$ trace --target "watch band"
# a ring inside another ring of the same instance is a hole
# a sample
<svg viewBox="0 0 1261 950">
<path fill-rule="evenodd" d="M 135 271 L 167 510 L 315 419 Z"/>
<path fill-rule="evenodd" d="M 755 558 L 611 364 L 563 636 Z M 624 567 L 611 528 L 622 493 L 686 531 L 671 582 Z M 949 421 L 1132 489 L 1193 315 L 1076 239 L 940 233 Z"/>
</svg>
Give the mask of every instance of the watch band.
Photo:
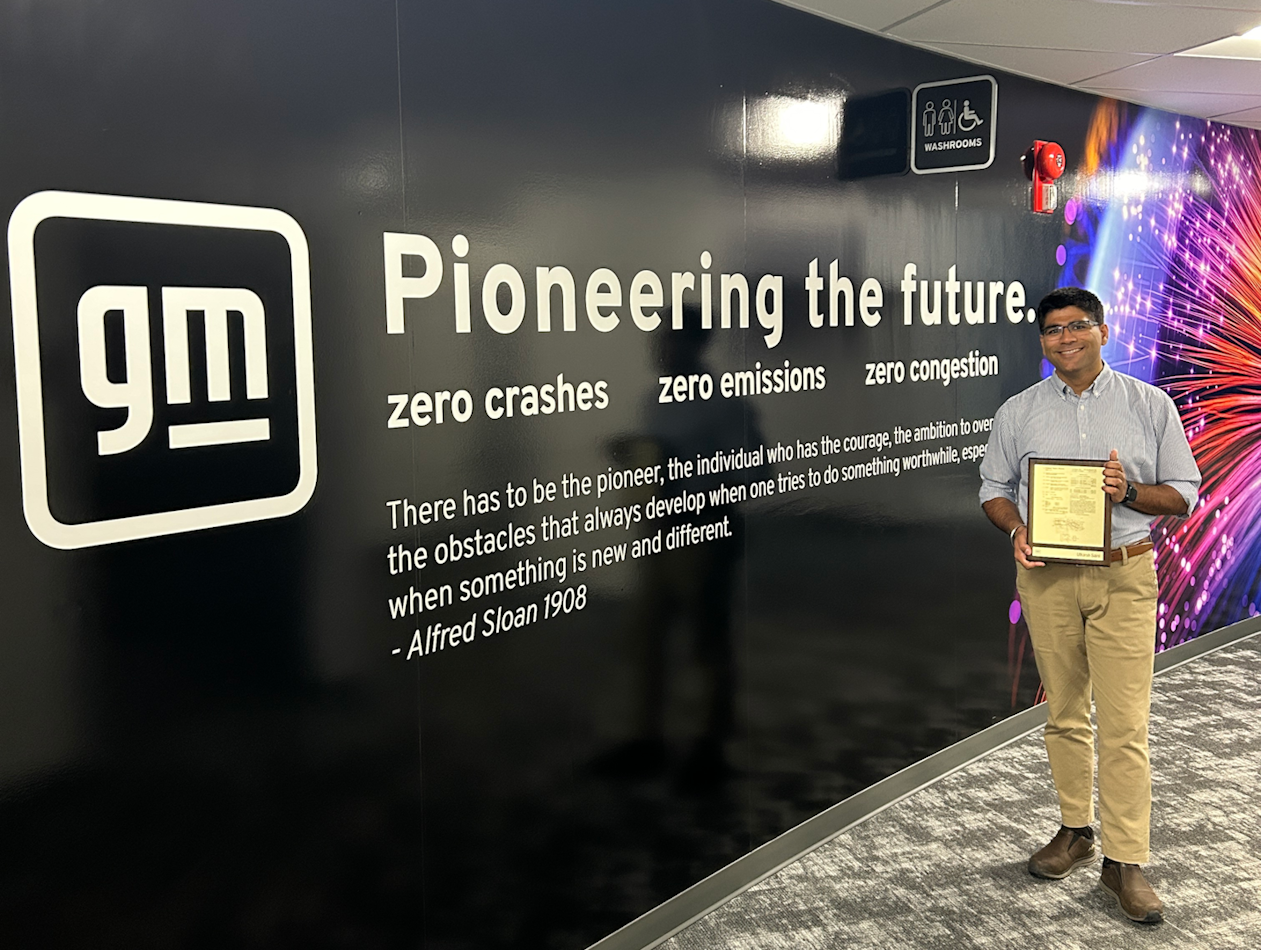
<svg viewBox="0 0 1261 950">
<path fill-rule="evenodd" d="M 1132 483 L 1127 484 L 1127 490 L 1123 498 L 1121 503 L 1128 505 L 1137 499 L 1137 491 L 1136 486 Z"/>
</svg>

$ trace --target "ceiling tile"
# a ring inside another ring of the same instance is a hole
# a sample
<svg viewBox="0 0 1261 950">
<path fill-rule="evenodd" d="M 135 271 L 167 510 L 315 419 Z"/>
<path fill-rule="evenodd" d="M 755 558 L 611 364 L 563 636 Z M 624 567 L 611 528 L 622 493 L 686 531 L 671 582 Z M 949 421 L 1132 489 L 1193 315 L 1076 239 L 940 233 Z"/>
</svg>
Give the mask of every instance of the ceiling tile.
<svg viewBox="0 0 1261 950">
<path fill-rule="evenodd" d="M 1108 53 L 1074 50 L 1051 50 L 1017 47 L 932 43 L 928 47 L 943 53 L 1039 79 L 1065 84 L 1077 83 L 1111 71 L 1142 62 L 1150 57 L 1145 54 L 1123 53 Z"/>
<path fill-rule="evenodd" d="M 1089 2 L 1133 7 L 1138 6 L 1178 7 L 1242 10 L 1256 13 L 1261 18 L 1261 0 L 1089 0 Z"/>
<path fill-rule="evenodd" d="M 918 43 L 961 43 L 1048 49 L 1073 49 L 1109 52 L 1154 53 L 1174 52 L 1256 27 L 1259 13 L 1252 9 L 1226 9 L 1167 4 L 1104 3 L 1093 0 L 949 0 L 887 31 L 893 36 Z"/>
<path fill-rule="evenodd" d="M 1261 90 L 1261 62 L 1241 60 L 1172 56 L 1163 57 L 1120 69 L 1093 79 L 1094 83 L 1120 89 L 1126 88 L 1153 91 L 1244 91 Z"/>
<path fill-rule="evenodd" d="M 878 33 L 901 21 L 886 35 L 979 64 L 1171 111 L 1207 117 L 1231 113 L 1241 125 L 1259 121 L 1251 110 L 1261 107 L 1261 64 L 1239 61 L 1163 56 L 1241 33 L 1261 25 L 1261 0 L 945 0 L 776 0 L 781 3 Z"/>
<path fill-rule="evenodd" d="M 1087 92 L 1151 106 L 1172 112 L 1203 117 L 1209 117 L 1261 106 L 1261 95 L 1223 92 L 1175 91 L 1147 91 L 1104 87 L 1088 84 L 1075 87 Z"/>
<path fill-rule="evenodd" d="M 835 21 L 879 32 L 893 23 L 919 12 L 932 5 L 936 0 L 776 0 L 784 5 L 821 15 Z"/>
<path fill-rule="evenodd" d="M 1245 125 L 1254 128 L 1261 127 L 1261 107 L 1255 107 L 1249 109 L 1217 115 L 1216 119 L 1233 124 Z"/>
</svg>

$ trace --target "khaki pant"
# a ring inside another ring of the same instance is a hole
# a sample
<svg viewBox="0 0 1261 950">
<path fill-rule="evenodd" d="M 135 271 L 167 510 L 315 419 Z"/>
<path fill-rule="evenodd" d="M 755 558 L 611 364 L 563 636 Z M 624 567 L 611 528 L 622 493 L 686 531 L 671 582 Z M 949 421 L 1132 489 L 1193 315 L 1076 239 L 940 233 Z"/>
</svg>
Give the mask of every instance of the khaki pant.
<svg viewBox="0 0 1261 950">
<path fill-rule="evenodd" d="M 1158 588 L 1151 551 L 1104 568 L 1056 564 L 1034 569 L 1017 568 L 1017 587 L 1049 705 L 1045 742 L 1065 826 L 1080 827 L 1093 823 L 1094 746 L 1090 716 L 1092 686 L 1098 723 L 1099 794 L 1103 854 L 1117 862 L 1142 864 L 1148 860 L 1151 792 L 1148 730 Z"/>
</svg>

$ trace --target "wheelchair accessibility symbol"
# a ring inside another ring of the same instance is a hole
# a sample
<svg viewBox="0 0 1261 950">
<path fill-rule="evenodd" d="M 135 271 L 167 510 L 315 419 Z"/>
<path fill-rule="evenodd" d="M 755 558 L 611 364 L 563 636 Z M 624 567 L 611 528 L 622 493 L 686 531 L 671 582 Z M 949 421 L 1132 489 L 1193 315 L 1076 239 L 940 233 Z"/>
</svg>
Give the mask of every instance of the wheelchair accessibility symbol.
<svg viewBox="0 0 1261 950">
<path fill-rule="evenodd" d="M 958 121 L 958 126 L 961 131 L 967 132 L 972 131 L 984 123 L 984 120 L 970 108 L 970 101 L 965 99 Z"/>
</svg>

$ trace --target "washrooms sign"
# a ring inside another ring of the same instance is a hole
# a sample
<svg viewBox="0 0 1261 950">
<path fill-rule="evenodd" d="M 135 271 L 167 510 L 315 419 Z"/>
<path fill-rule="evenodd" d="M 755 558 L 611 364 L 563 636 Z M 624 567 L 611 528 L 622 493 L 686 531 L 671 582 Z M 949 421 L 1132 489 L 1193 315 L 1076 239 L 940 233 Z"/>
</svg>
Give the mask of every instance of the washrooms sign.
<svg viewBox="0 0 1261 950">
<path fill-rule="evenodd" d="M 37 538 L 55 548 L 78 548 L 286 516 L 302 508 L 311 497 L 316 479 L 315 419 L 308 249 L 298 222 L 280 210 L 143 198 L 47 191 L 23 199 L 9 219 L 8 238 L 24 514 Z"/>
<path fill-rule="evenodd" d="M 921 84 L 912 91 L 912 169 L 917 175 L 983 169 L 993 163 L 995 153 L 998 88 L 996 80 L 989 75 Z"/>
</svg>

